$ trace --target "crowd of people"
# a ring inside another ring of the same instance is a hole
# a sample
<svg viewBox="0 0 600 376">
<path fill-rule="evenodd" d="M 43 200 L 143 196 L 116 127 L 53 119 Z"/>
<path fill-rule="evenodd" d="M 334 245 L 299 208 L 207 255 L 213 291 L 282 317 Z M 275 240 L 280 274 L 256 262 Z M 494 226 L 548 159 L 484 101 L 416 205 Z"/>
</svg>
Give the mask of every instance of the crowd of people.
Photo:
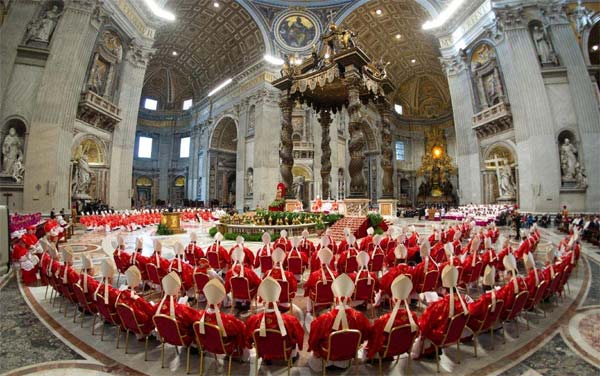
<svg viewBox="0 0 600 376">
<path fill-rule="evenodd" d="M 247 248 L 241 237 L 229 250 L 222 245 L 223 235 L 216 233 L 213 244 L 203 249 L 197 243 L 197 236 L 192 233 L 189 244 L 176 243 L 174 259 L 163 258 L 161 241 L 154 242 L 151 256 L 144 255 L 142 238 L 138 238 L 134 251 L 126 250 L 123 237 L 119 237 L 111 260 L 103 260 L 99 279 L 95 276 L 91 261 L 84 254 L 81 269 L 77 272 L 72 265 L 73 256 L 68 246 L 62 247 L 62 261 L 56 246 L 57 226 L 48 229 L 48 235 L 39 241 L 29 234 L 16 245 L 15 258 L 29 260 L 29 268 L 21 267 L 23 282 L 36 285 L 38 278 L 67 300 L 92 314 L 146 339 L 156 331 L 163 342 L 173 339 L 159 323 L 164 319 L 175 322 L 180 331 L 183 346 L 197 346 L 211 352 L 210 329 L 216 327 L 228 347 L 224 352 L 245 358 L 249 349 L 274 330 L 289 344 L 292 359 L 302 350 L 305 331 L 302 325 L 307 317 L 312 317 L 308 331 L 309 366 L 318 371 L 322 365 L 346 366 L 333 360 L 336 347 L 329 347 L 332 336 L 355 333 L 344 339 L 364 346 L 365 359 L 373 359 L 395 353 L 391 347 L 411 344 L 405 351 L 412 349 L 412 358 L 438 357 L 438 348 L 447 345 L 449 325 L 458 316 L 463 317 L 463 326 L 478 334 L 490 310 L 498 318 L 491 323 L 492 328 L 562 291 L 580 255 L 579 234 L 576 228 L 554 249 L 543 250 L 544 262 L 534 260 L 533 253 L 541 239 L 536 225 L 520 232 L 520 245 L 514 250 L 507 239 L 502 239 L 494 223 L 482 228 L 467 220 L 451 225 L 434 225 L 431 236 L 423 236 L 413 227 L 392 227 L 382 235 L 375 235 L 371 228 L 366 237 L 357 240 L 348 229 L 344 241 L 336 242 L 327 231 L 316 245 L 308 239 L 308 232 L 290 239 L 284 230 L 273 243 L 269 234 L 264 234 L 262 246 L 256 253 Z M 220 309 L 233 304 L 244 311 L 262 302 L 263 311 L 253 314 L 244 322 Z M 304 311 L 293 303 L 300 284 L 309 303 Z M 385 313 L 370 321 L 362 310 L 369 305 Z M 162 292 L 161 301 L 149 301 L 145 289 L 156 289 Z M 483 295 L 470 297 L 468 291 L 481 283 L 486 291 Z M 114 274 L 124 273 L 128 283 L 123 286 L 115 285 Z M 400 327 L 409 328 L 397 341 L 387 341 Z M 206 301 L 205 309 L 199 310 L 193 307 L 193 302 Z M 419 301 L 427 306 L 419 315 L 414 304 Z M 137 325 L 130 328 L 127 312 L 132 314 Z M 517 265 L 522 260 L 526 275 L 521 276 Z M 306 282 L 301 276 L 308 270 Z"/>
</svg>

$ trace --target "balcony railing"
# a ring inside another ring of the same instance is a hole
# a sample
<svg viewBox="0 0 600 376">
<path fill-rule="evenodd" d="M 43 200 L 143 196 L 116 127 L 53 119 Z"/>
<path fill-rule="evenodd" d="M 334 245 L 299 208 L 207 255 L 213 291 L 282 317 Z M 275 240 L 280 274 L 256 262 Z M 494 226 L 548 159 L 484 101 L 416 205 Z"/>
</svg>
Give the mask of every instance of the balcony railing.
<svg viewBox="0 0 600 376">
<path fill-rule="evenodd" d="M 111 102 L 91 91 L 84 91 L 81 95 L 78 108 L 77 118 L 82 121 L 92 126 L 110 131 L 114 130 L 117 123 L 121 121 L 120 108 Z"/>
<path fill-rule="evenodd" d="M 473 129 L 479 138 L 485 138 L 503 131 L 508 130 L 513 128 L 512 114 L 510 110 L 510 104 L 503 102 L 501 102 L 478 113 L 473 116 Z"/>
</svg>

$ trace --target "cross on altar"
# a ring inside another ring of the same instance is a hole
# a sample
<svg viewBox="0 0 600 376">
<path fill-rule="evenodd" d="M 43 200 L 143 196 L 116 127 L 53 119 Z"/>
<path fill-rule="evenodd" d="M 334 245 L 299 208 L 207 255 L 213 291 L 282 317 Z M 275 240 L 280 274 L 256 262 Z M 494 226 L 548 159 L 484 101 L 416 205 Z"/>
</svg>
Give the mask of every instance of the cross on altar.
<svg viewBox="0 0 600 376">
<path fill-rule="evenodd" d="M 484 160 L 486 161 L 484 162 L 489 164 L 493 163 L 493 167 L 495 168 L 497 177 L 500 177 L 500 166 L 499 162 L 503 162 L 502 165 L 504 165 L 508 164 L 508 160 L 505 158 L 500 158 L 496 155 L 495 154 L 493 159 Z"/>
</svg>

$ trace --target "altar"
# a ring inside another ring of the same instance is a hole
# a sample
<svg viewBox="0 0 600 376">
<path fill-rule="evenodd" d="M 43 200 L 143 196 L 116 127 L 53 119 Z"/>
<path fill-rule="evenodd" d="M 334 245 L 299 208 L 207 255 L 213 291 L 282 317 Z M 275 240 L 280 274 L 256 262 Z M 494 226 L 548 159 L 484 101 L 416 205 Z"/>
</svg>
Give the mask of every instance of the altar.
<svg viewBox="0 0 600 376">
<path fill-rule="evenodd" d="M 174 234 L 181 234 L 186 232 L 181 227 L 181 217 L 180 219 L 181 213 L 179 212 L 162 212 L 161 215 L 161 220 L 160 224 L 165 226 Z"/>
</svg>

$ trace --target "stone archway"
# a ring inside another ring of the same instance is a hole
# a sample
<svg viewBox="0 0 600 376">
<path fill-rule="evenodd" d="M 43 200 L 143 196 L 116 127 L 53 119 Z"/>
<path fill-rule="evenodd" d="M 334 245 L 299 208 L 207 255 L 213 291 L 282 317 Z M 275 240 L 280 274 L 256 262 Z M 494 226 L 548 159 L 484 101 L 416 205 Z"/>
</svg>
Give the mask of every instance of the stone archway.
<svg viewBox="0 0 600 376">
<path fill-rule="evenodd" d="M 237 124 L 236 120 L 229 116 L 225 116 L 218 121 L 215 126 L 210 139 L 208 156 L 209 158 L 208 198 L 212 205 L 227 206 L 232 206 L 235 204 L 236 184 L 237 139 L 238 135 Z"/>
<path fill-rule="evenodd" d="M 484 168 L 482 172 L 483 194 L 483 202 L 486 204 L 494 204 L 500 202 L 513 202 L 518 203 L 519 194 L 518 167 L 517 154 L 511 144 L 504 142 L 498 142 L 491 145 L 484 151 L 483 156 Z"/>
</svg>

